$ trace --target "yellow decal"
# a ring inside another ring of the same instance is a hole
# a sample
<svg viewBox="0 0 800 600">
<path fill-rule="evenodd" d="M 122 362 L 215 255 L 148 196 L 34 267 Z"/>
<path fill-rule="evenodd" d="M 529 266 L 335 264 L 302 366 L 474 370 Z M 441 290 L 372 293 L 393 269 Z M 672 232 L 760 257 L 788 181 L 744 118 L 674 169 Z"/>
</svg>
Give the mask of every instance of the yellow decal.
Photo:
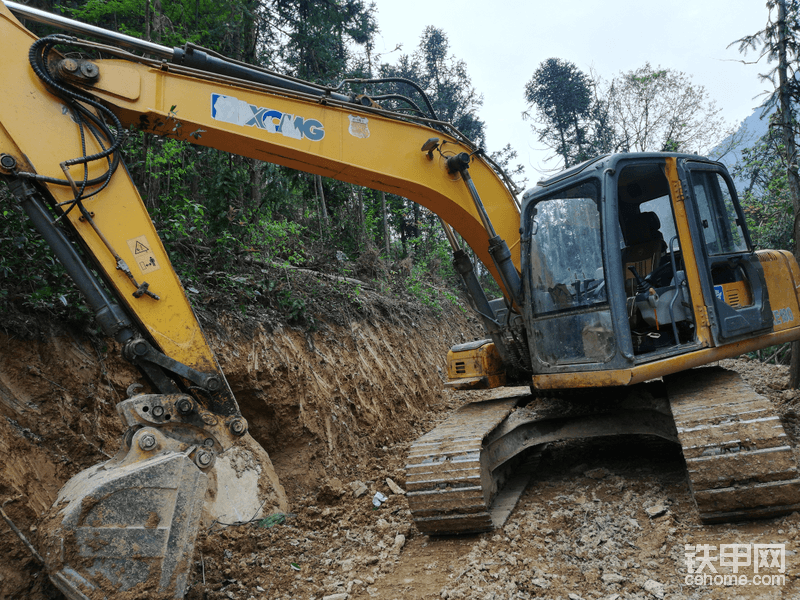
<svg viewBox="0 0 800 600">
<path fill-rule="evenodd" d="M 148 242 L 146 236 L 143 235 L 126 241 L 134 258 L 134 262 L 139 268 L 143 275 L 161 269 Z"/>
</svg>

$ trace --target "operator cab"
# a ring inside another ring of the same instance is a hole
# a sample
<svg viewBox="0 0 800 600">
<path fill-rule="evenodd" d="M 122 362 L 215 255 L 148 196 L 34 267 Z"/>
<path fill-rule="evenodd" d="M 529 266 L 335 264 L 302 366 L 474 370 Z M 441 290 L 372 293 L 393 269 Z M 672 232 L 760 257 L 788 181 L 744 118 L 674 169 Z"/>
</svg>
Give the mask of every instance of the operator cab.
<svg viewBox="0 0 800 600">
<path fill-rule="evenodd" d="M 522 267 L 526 299 L 525 312 L 534 375 L 623 369 L 743 337 L 773 326 L 762 267 L 752 248 L 731 179 L 723 165 L 690 154 L 612 154 L 582 164 L 545 181 L 525 194 L 522 217 Z M 712 340 L 698 336 L 697 320 L 711 324 Z"/>
</svg>

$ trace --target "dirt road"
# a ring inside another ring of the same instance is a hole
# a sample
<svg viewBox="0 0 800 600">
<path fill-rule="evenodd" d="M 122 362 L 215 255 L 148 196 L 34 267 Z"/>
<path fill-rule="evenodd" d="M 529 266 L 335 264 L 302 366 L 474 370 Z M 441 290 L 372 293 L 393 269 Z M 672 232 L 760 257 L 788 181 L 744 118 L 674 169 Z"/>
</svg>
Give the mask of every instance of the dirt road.
<svg viewBox="0 0 800 600">
<path fill-rule="evenodd" d="M 531 476 L 530 484 L 502 531 L 473 536 L 433 538 L 418 534 L 411 523 L 404 496 L 391 493 L 385 477 L 402 484 L 403 457 L 408 440 L 376 452 L 357 473 L 370 491 L 355 499 L 347 478 L 330 481 L 318 494 L 300 498 L 286 523 L 268 528 L 254 525 L 210 531 L 203 540 L 206 586 L 199 582 L 192 591 L 193 598 L 309 598 L 335 600 L 467 598 L 592 600 L 681 598 L 714 600 L 800 598 L 800 561 L 796 555 L 800 514 L 772 520 L 708 526 L 700 525 L 688 486 L 682 455 L 677 447 L 650 438 L 624 437 L 556 445 L 549 450 Z M 793 413 L 794 392 L 781 391 L 783 370 L 752 363 L 733 362 L 754 384 L 783 407 L 789 430 L 796 436 Z M 377 490 L 389 496 L 389 500 L 376 510 L 370 501 Z M 697 573 L 688 573 L 687 553 L 694 553 L 692 569 L 710 577 L 696 584 Z M 729 557 L 719 561 L 720 551 L 740 553 L 735 574 Z M 759 557 L 758 545 L 774 545 L 774 553 Z M 753 562 L 754 551 L 761 568 L 756 572 Z"/>
</svg>

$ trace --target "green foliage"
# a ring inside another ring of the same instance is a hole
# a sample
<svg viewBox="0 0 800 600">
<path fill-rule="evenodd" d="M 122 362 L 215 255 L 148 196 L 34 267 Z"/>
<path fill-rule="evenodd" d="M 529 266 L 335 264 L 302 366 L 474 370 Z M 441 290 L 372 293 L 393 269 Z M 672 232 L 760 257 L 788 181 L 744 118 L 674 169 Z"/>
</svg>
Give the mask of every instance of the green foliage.
<svg viewBox="0 0 800 600">
<path fill-rule="evenodd" d="M 283 525 L 286 521 L 286 515 L 283 513 L 274 513 L 269 516 L 263 519 L 258 522 L 258 528 L 270 528 L 276 525 Z"/>
<path fill-rule="evenodd" d="M 592 104 L 592 96 L 590 82 L 587 76 L 572 63 L 555 58 L 551 58 L 541 63 L 525 87 L 525 99 L 529 106 L 529 110 L 523 113 L 523 117 L 530 117 L 530 109 L 535 107 L 538 116 L 537 120 L 542 126 L 538 133 L 538 139 L 554 150 L 563 158 L 565 168 L 587 159 L 588 141 L 588 127 L 587 122 L 591 114 Z"/>
<path fill-rule="evenodd" d="M 691 77 L 682 72 L 658 67 L 654 68 L 648 63 L 637 69 L 622 73 L 610 81 L 587 76 L 573 64 L 559 59 L 549 59 L 541 64 L 525 88 L 525 97 L 530 106 L 523 116 L 531 118 L 531 109 L 536 109 L 536 130 L 538 137 L 564 161 L 565 167 L 600 154 L 612 152 L 643 152 L 660 151 L 705 153 L 716 145 L 730 133 L 719 115 L 720 110 L 709 97 L 704 87 L 692 84 Z"/>
<path fill-rule="evenodd" d="M 789 191 L 786 165 L 783 159 L 785 152 L 781 137 L 776 129 L 772 128 L 751 147 L 743 149 L 741 159 L 733 169 L 733 176 L 747 183 L 740 200 L 747 219 L 751 237 L 756 246 L 763 248 L 793 249 L 793 204 Z"/>
<path fill-rule="evenodd" d="M 654 68 L 647 62 L 643 67 L 618 75 L 605 89 L 605 95 L 608 106 L 610 123 L 614 133 L 616 148 L 625 151 L 675 151 L 704 153 L 718 144 L 728 133 L 724 123 L 719 116 L 720 110 L 709 97 L 704 87 L 692 84 L 691 77 L 682 72 L 658 67 Z"/>
<path fill-rule="evenodd" d="M 483 97 L 472 85 L 465 62 L 449 54 L 449 41 L 443 29 L 429 26 L 422 33 L 418 47 L 413 54 L 401 56 L 395 65 L 383 64 L 379 68 L 381 77 L 401 77 L 415 82 L 424 90 L 430 99 L 435 115 L 439 120 L 453 123 L 458 129 L 479 146 L 485 144 L 485 123 L 476 116 L 476 112 L 483 104 Z M 426 116 L 430 116 L 417 92 L 400 84 L 385 84 L 382 89 L 384 93 L 396 93 L 411 96 L 422 109 Z M 397 108 L 408 108 L 407 104 L 402 103 L 396 104 L 388 103 Z"/>
<path fill-rule="evenodd" d="M 279 33 L 276 45 L 279 49 L 275 56 L 276 66 L 281 70 L 303 79 L 323 83 L 333 83 L 347 73 L 352 64 L 354 46 L 370 46 L 377 27 L 374 15 L 375 5 L 368 5 L 362 0 L 331 0 L 324 2 L 309 0 L 273 0 L 265 2 L 265 12 L 269 26 Z"/>
<path fill-rule="evenodd" d="M 423 250 L 413 262 L 410 271 L 404 281 L 406 290 L 424 304 L 437 311 L 441 311 L 445 302 L 458 305 L 456 291 L 459 287 L 460 281 L 451 264 L 451 252 L 448 244 L 439 233 L 439 229 L 430 225 L 422 226 L 420 237 L 411 242 L 416 241 Z"/>
<path fill-rule="evenodd" d="M 4 249 L 0 254 L 0 311 L 6 314 L 13 309 L 28 311 L 43 311 L 62 321 L 83 324 L 87 324 L 89 311 L 61 264 L 56 260 L 46 243 L 31 226 L 24 214 L 4 186 L 0 186 L 0 247 Z"/>
</svg>

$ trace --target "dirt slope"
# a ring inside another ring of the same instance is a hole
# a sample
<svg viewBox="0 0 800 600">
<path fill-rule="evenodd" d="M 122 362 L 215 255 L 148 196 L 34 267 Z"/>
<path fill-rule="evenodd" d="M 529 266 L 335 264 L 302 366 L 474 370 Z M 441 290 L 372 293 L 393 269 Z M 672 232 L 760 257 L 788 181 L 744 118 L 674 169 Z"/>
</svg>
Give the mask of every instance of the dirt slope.
<svg viewBox="0 0 800 600">
<path fill-rule="evenodd" d="M 416 423 L 424 420 L 430 407 L 442 401 L 442 371 L 447 349 L 478 329 L 463 308 L 448 306 L 442 314 L 411 303 L 364 293 L 365 311 L 329 322 L 320 319 L 313 334 L 237 317 L 222 318 L 209 337 L 249 424 L 251 433 L 269 453 L 292 506 L 303 494 L 314 493 L 333 476 L 350 477 L 379 448 L 414 436 Z M 126 388 L 140 379 L 137 371 L 120 359 L 117 345 L 61 331 L 40 340 L 25 340 L 0 334 L 0 450 L 4 459 L 0 477 L 0 501 L 16 524 L 35 539 L 35 518 L 53 502 L 60 487 L 76 472 L 111 457 L 117 450 L 122 432 L 113 406 L 126 397 Z M 0 538 L 0 598 L 44 598 L 54 594 L 23 546 L 1 522 L 7 533 Z"/>
</svg>

